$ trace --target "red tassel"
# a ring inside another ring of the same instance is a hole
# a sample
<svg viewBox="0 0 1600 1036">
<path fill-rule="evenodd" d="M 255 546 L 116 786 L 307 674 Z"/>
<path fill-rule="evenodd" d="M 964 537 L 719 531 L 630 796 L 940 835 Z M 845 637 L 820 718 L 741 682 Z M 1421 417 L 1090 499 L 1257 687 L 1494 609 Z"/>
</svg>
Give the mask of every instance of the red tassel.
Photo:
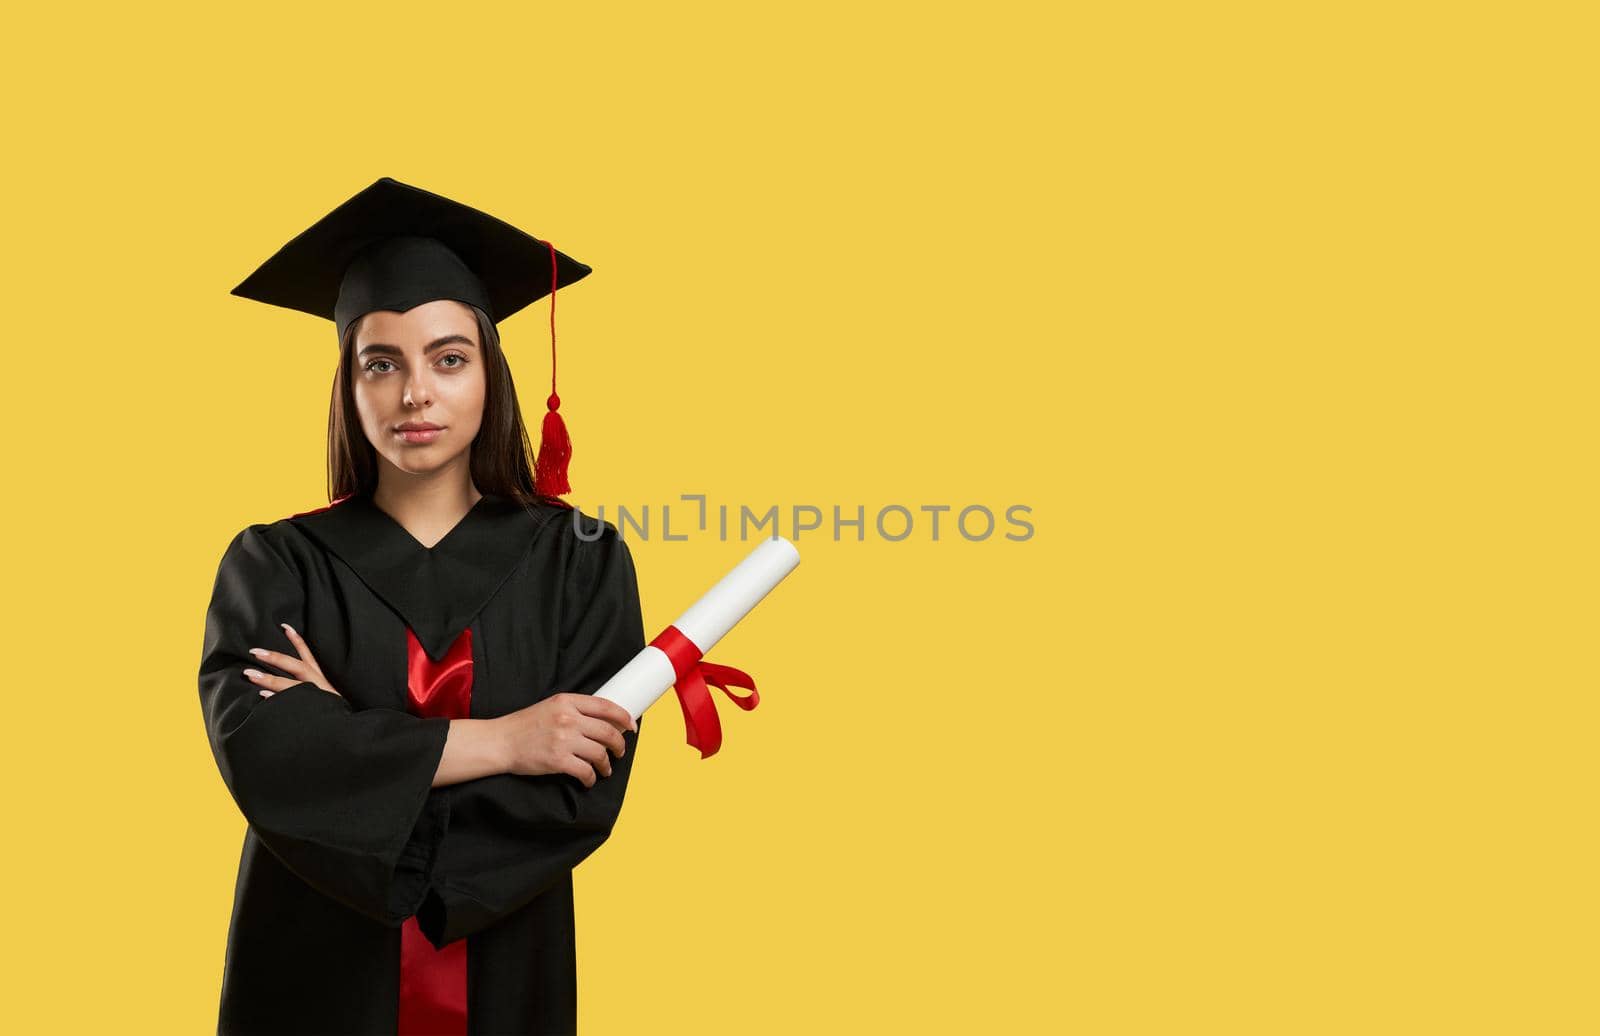
<svg viewBox="0 0 1600 1036">
<path fill-rule="evenodd" d="M 568 465 L 571 455 L 571 444 L 568 432 L 558 409 L 560 404 L 559 396 L 552 393 L 547 402 L 548 410 L 544 418 L 540 445 L 535 464 L 535 487 L 537 492 L 546 496 L 559 496 L 572 491 L 568 479 Z"/>
<path fill-rule="evenodd" d="M 545 241 L 550 253 L 552 273 L 550 319 L 552 362 L 552 391 L 547 400 L 547 413 L 544 418 L 540 445 L 535 462 L 535 491 L 543 496 L 555 497 L 571 492 L 568 476 L 568 466 L 572 452 L 569 434 L 558 410 L 561 401 L 556 392 L 555 297 L 558 279 L 558 271 L 556 253 L 552 243 Z"/>
</svg>

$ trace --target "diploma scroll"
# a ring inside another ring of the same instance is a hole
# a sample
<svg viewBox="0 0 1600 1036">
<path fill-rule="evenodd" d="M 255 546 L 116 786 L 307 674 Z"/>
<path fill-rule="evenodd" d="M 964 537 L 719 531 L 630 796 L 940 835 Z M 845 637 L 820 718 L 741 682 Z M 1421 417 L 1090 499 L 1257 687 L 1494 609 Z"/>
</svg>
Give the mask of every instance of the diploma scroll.
<svg viewBox="0 0 1600 1036">
<path fill-rule="evenodd" d="M 801 556 L 791 541 L 777 536 L 763 541 L 653 641 L 596 691 L 594 696 L 617 702 L 636 719 L 675 685 L 685 718 L 689 744 L 701 750 L 704 759 L 720 747 L 720 728 L 706 683 L 720 687 L 743 710 L 753 709 L 758 701 L 753 680 L 740 670 L 701 661 L 704 655 L 798 565 Z M 750 689 L 751 695 L 741 698 L 728 690 L 729 685 Z"/>
</svg>

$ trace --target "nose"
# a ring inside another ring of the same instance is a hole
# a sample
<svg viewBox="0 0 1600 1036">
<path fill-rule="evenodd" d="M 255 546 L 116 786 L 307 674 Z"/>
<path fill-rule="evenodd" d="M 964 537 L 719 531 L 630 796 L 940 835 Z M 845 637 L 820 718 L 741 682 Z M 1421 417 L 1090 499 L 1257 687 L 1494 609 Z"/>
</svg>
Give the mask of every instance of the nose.
<svg viewBox="0 0 1600 1036">
<path fill-rule="evenodd" d="M 431 404 L 431 387 L 426 374 L 418 372 L 410 374 L 407 378 L 404 386 L 403 401 L 405 406 L 414 408 L 421 406 L 425 407 Z"/>
</svg>

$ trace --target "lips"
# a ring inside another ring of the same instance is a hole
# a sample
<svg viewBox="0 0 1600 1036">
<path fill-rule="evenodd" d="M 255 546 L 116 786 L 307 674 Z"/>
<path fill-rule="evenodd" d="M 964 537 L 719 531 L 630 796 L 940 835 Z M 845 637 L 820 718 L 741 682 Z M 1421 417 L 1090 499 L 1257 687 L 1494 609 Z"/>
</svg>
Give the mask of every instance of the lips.
<svg viewBox="0 0 1600 1036">
<path fill-rule="evenodd" d="M 413 423 L 409 422 L 398 427 L 397 432 L 403 440 L 412 443 L 426 443 L 434 441 L 443 431 L 443 427 L 426 423 Z"/>
</svg>

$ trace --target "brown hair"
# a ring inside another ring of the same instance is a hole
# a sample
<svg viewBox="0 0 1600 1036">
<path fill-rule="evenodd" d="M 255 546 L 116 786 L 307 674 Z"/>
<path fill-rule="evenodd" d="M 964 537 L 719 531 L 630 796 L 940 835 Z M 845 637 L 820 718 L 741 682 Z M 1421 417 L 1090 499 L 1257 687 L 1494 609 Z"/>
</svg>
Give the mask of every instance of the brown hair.
<svg viewBox="0 0 1600 1036">
<path fill-rule="evenodd" d="M 470 448 L 470 477 L 480 492 L 497 494 L 515 500 L 529 510 L 541 504 L 571 508 L 565 501 L 537 493 L 534 482 L 535 452 L 523 421 L 513 379 L 502 350 L 498 330 L 487 314 L 476 306 L 470 306 L 476 318 L 487 384 L 481 426 Z M 375 450 L 363 431 L 356 409 L 352 385 L 355 341 L 363 320 L 357 319 L 350 324 L 341 340 L 339 363 L 332 388 L 328 429 L 328 485 L 330 502 L 352 494 L 371 495 L 377 487 L 378 470 Z"/>
</svg>

